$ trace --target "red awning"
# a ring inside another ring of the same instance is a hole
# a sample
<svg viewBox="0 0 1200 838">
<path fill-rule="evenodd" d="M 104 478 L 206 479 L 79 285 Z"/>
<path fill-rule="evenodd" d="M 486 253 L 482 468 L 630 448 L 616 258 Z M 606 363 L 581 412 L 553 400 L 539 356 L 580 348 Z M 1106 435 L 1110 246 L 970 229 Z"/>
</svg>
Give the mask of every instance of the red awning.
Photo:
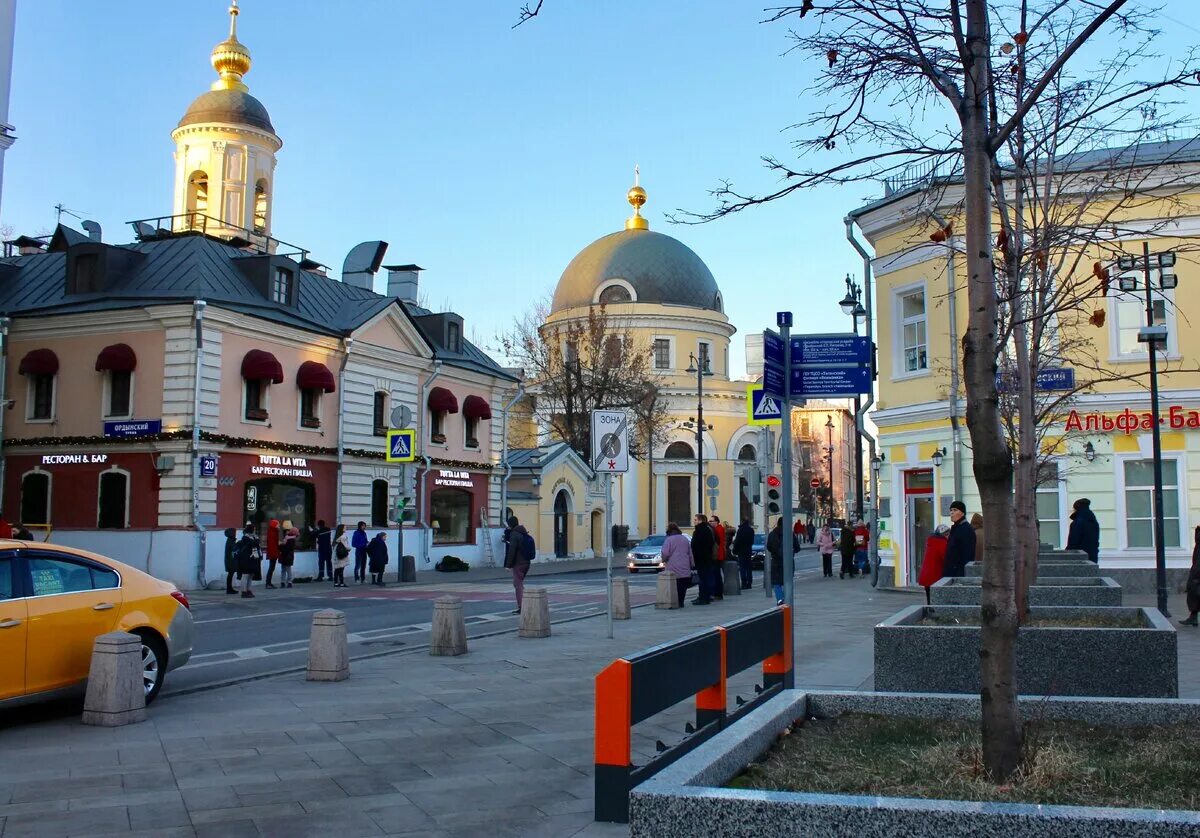
<svg viewBox="0 0 1200 838">
<path fill-rule="evenodd" d="M 441 387 L 435 387 L 429 392 L 428 402 L 428 406 L 431 410 L 450 413 L 458 413 L 459 408 L 457 399 L 451 391 Z"/>
<path fill-rule="evenodd" d="M 468 395 L 464 401 L 463 406 L 463 413 L 465 417 L 472 419 L 477 419 L 490 420 L 492 416 L 490 407 L 487 401 L 476 395 Z"/>
<path fill-rule="evenodd" d="M 264 350 L 251 350 L 244 356 L 241 367 L 241 374 L 244 379 L 251 380 L 268 381 L 278 384 L 284 382 L 284 377 L 281 365 L 274 355 Z"/>
<path fill-rule="evenodd" d="M 132 372 L 136 367 L 136 354 L 131 347 L 123 343 L 106 346 L 98 355 L 95 364 L 95 371 Z"/>
<path fill-rule="evenodd" d="M 335 379 L 331 371 L 324 364 L 314 361 L 306 361 L 300 367 L 297 374 L 297 386 L 301 389 L 309 389 L 320 390 L 327 393 L 331 393 L 336 391 Z"/>
<path fill-rule="evenodd" d="M 59 361 L 56 354 L 52 350 L 45 348 L 29 351 L 21 361 L 19 367 L 19 375 L 56 375 L 59 369 Z"/>
</svg>

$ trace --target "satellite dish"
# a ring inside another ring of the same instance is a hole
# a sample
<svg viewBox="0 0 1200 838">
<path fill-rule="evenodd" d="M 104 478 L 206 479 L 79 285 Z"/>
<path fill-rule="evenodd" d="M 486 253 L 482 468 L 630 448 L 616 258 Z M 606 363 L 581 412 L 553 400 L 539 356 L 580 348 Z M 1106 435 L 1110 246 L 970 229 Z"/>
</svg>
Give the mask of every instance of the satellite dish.
<svg viewBox="0 0 1200 838">
<path fill-rule="evenodd" d="M 410 427 L 412 420 L 412 411 L 405 405 L 400 405 L 392 409 L 390 417 L 391 427 L 399 429 Z"/>
</svg>

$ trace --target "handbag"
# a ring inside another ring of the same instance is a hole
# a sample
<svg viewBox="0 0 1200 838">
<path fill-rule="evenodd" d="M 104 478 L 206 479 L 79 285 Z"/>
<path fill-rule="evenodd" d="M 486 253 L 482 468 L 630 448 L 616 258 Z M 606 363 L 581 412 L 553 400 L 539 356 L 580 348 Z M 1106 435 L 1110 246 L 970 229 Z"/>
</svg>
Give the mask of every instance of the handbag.
<svg viewBox="0 0 1200 838">
<path fill-rule="evenodd" d="M 699 581 L 699 575 L 697 569 L 692 569 L 691 574 L 689 578 L 688 585 L 689 587 L 693 586 L 698 585 Z"/>
</svg>

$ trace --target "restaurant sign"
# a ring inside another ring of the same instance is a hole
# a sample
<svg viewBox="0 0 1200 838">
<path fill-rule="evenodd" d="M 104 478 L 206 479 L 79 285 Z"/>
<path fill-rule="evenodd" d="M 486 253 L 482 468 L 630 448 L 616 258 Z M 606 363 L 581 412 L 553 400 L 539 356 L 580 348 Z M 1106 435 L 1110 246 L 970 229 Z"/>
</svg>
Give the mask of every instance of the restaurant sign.
<svg viewBox="0 0 1200 838">
<path fill-rule="evenodd" d="M 108 458 L 108 454 L 86 453 L 81 454 L 57 454 L 43 455 L 41 458 L 41 465 L 68 465 L 91 464 L 103 464 L 107 462 Z"/>
<path fill-rule="evenodd" d="M 1077 431 L 1108 432 L 1120 431 L 1127 435 L 1140 431 L 1149 431 L 1154 427 L 1153 416 L 1149 411 L 1139 413 L 1128 408 L 1117 414 L 1092 413 L 1083 413 L 1073 410 L 1068 415 L 1065 426 L 1066 432 Z M 1173 430 L 1200 429 L 1200 411 L 1186 409 L 1181 406 L 1174 405 L 1167 408 L 1164 414 L 1160 413 L 1159 426 Z"/>
<path fill-rule="evenodd" d="M 474 488 L 474 483 L 471 475 L 469 471 L 449 470 L 439 470 L 437 475 L 434 480 L 434 485 L 439 486 L 443 486 L 467 488 Z"/>
<path fill-rule="evenodd" d="M 251 467 L 251 473 L 279 477 L 289 477 L 312 478 L 314 473 L 308 468 L 306 458 L 271 455 L 259 455 L 259 464 Z"/>
</svg>

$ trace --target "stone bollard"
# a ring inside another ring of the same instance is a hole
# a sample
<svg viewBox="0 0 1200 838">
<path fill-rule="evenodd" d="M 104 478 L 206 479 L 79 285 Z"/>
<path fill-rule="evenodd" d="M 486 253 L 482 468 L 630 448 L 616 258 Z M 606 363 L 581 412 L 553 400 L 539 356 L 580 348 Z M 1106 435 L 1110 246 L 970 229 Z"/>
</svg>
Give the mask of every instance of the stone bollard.
<svg viewBox="0 0 1200 838">
<path fill-rule="evenodd" d="M 461 599 L 447 595 L 435 599 L 430 646 L 430 654 L 434 656 L 457 656 L 467 653 L 467 641 L 463 609 Z"/>
<path fill-rule="evenodd" d="M 88 725 L 113 727 L 144 721 L 146 716 L 141 646 L 142 640 L 136 635 L 124 632 L 113 632 L 95 637 L 87 684 L 82 723 Z"/>
<path fill-rule="evenodd" d="M 627 620 L 631 618 L 631 611 L 629 585 L 628 578 L 612 579 L 613 590 L 612 595 L 613 619 L 620 620 Z"/>
<path fill-rule="evenodd" d="M 551 635 L 550 619 L 547 595 L 545 588 L 526 588 L 523 594 L 518 637 L 527 638 L 536 638 L 547 637 Z"/>
<path fill-rule="evenodd" d="M 678 600 L 678 592 L 676 583 L 677 577 L 672 571 L 661 571 L 657 578 L 657 585 L 655 609 L 675 609 L 680 607 Z"/>
<path fill-rule="evenodd" d="M 411 555 L 404 555 L 401 561 L 401 582 L 406 583 L 417 582 L 415 563 L 415 557 Z"/>
<path fill-rule="evenodd" d="M 722 563 L 723 583 L 723 593 L 725 596 L 734 595 L 739 595 L 742 593 L 739 567 L 736 560 L 728 559 Z"/>
<path fill-rule="evenodd" d="M 348 642 L 345 612 L 325 608 L 313 614 L 310 634 L 309 655 L 306 680 L 336 682 L 349 678 Z"/>
</svg>

